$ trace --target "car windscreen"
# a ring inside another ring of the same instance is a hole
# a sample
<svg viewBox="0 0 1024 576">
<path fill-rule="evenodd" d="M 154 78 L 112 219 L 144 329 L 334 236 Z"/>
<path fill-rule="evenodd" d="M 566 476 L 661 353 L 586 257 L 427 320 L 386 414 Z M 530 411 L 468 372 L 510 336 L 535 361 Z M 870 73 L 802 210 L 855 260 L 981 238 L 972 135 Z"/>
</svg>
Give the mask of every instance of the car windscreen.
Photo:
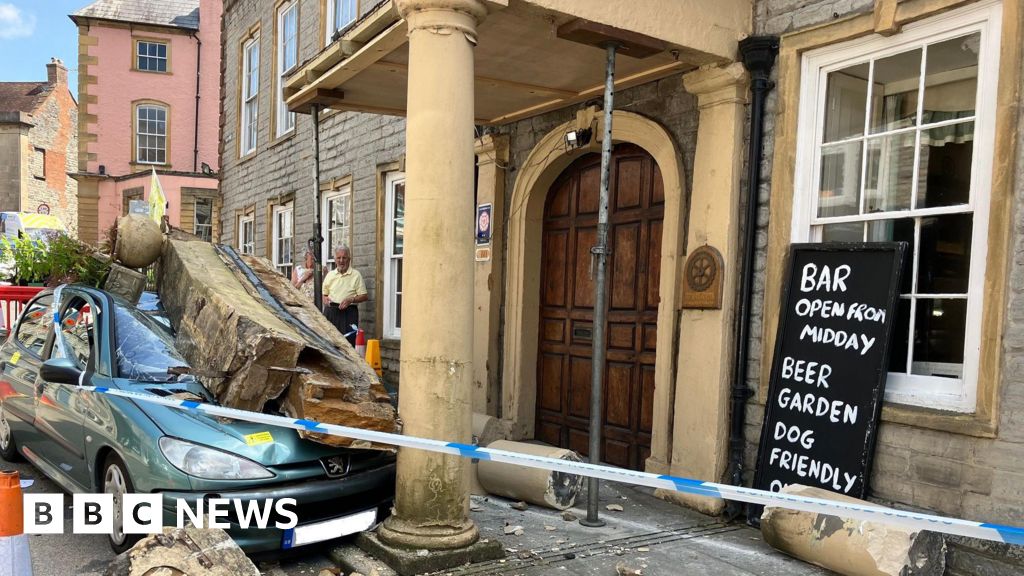
<svg viewBox="0 0 1024 576">
<path fill-rule="evenodd" d="M 152 382 L 166 382 L 176 380 L 177 376 L 168 371 L 172 368 L 183 368 L 189 366 L 174 347 L 174 338 L 168 330 L 152 318 L 133 308 L 116 305 L 115 310 L 116 357 L 119 377 Z"/>
</svg>

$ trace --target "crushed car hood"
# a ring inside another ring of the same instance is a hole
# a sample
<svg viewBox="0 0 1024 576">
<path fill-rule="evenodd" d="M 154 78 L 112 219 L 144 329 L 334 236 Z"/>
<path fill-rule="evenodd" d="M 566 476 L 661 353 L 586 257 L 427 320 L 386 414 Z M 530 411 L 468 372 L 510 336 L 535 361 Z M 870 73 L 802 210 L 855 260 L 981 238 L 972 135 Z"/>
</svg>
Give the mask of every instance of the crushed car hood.
<svg viewBox="0 0 1024 576">
<path fill-rule="evenodd" d="M 192 410 L 177 409 L 142 401 L 133 401 L 166 435 L 240 455 L 265 466 L 278 466 L 313 461 L 323 457 L 352 451 L 341 448 L 332 447 L 304 440 L 292 429 L 211 416 Z M 205 388 L 197 382 L 150 383 L 122 380 L 121 389 L 179 399 L 216 403 Z"/>
</svg>

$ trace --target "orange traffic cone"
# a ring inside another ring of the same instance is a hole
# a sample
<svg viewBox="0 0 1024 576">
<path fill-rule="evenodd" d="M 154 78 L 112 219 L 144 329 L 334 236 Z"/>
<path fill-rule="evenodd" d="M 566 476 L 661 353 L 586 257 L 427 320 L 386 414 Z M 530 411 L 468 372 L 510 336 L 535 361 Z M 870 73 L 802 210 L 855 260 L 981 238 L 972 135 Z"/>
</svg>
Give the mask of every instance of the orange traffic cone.
<svg viewBox="0 0 1024 576">
<path fill-rule="evenodd" d="M 29 542 L 24 532 L 23 517 L 23 503 L 19 473 L 15 471 L 2 471 L 0 475 L 0 576 L 31 576 L 32 571 Z"/>
<path fill-rule="evenodd" d="M 360 357 L 365 357 L 367 347 L 366 343 L 366 339 L 364 330 L 360 328 L 357 332 L 355 340 L 355 350 L 356 354 Z"/>
<path fill-rule="evenodd" d="M 367 362 L 374 370 L 378 376 L 382 376 L 382 370 L 380 346 L 380 341 L 376 339 L 369 339 L 366 344 L 366 354 L 365 358 Z"/>
</svg>

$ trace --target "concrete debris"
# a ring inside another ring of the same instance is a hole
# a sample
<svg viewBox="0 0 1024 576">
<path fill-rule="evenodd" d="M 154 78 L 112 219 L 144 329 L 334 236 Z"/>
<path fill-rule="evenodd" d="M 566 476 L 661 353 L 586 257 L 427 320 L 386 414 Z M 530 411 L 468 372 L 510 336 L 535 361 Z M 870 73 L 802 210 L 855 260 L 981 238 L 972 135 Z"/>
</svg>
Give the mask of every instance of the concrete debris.
<svg viewBox="0 0 1024 576">
<path fill-rule="evenodd" d="M 555 531 L 557 527 L 545 524 L 543 528 L 547 531 Z"/>
<path fill-rule="evenodd" d="M 625 562 L 620 562 L 616 564 L 616 574 L 619 576 L 643 576 L 642 569 L 631 566 Z"/>
<path fill-rule="evenodd" d="M 770 506 L 765 508 L 761 518 L 762 535 L 768 544 L 794 557 L 847 576 L 940 576 L 945 572 L 946 543 L 940 534 L 925 531 L 913 532 L 896 526 L 872 522 L 845 519 L 831 515 L 811 513 Z M 781 491 L 786 494 L 864 504 L 864 501 L 821 489 L 792 484 Z"/>
<path fill-rule="evenodd" d="M 622 506 L 618 504 L 610 504 L 606 505 L 606 510 L 613 511 L 621 512 L 624 510 L 623 506 Z"/>
<path fill-rule="evenodd" d="M 247 255 L 238 262 L 225 262 L 210 243 L 168 240 L 164 243 L 159 282 L 161 300 L 176 331 L 176 346 L 203 383 L 222 405 L 256 412 L 276 408 L 290 417 L 388 432 L 398 431 L 397 416 L 387 393 L 374 372 L 320 312 L 265 261 Z M 358 448 L 378 448 L 346 438 L 303 432 L 303 436 L 325 444 Z M 288 320 L 289 315 L 307 328 Z"/>
<path fill-rule="evenodd" d="M 578 517 L 573 513 L 569 511 L 564 511 L 561 516 L 564 521 L 570 522 L 577 521 Z"/>
<path fill-rule="evenodd" d="M 509 535 L 513 535 L 520 536 L 524 534 L 524 530 L 522 526 L 518 525 L 506 525 L 504 528 L 504 534 Z"/>
<path fill-rule="evenodd" d="M 336 569 L 327 569 L 325 568 L 320 571 L 317 576 L 340 576 L 341 572 Z M 353 574 L 358 574 L 357 572 Z"/>
<path fill-rule="evenodd" d="M 527 503 L 523 501 L 519 501 L 510 505 L 510 507 L 516 510 L 522 511 L 526 511 L 529 507 Z"/>
<path fill-rule="evenodd" d="M 163 533 L 145 537 L 132 548 L 115 558 L 106 571 L 104 576 L 260 576 L 260 572 L 225 531 L 218 529 L 201 529 L 190 526 L 181 529 L 165 528 Z"/>
<path fill-rule="evenodd" d="M 638 552 L 649 552 L 651 548 L 647 547 L 639 547 L 635 550 Z"/>
</svg>

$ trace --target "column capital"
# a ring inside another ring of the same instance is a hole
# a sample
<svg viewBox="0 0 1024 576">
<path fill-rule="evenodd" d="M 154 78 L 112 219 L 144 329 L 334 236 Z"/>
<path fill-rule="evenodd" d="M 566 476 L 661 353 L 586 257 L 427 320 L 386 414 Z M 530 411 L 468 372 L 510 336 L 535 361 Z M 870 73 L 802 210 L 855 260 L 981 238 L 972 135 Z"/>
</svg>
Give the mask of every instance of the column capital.
<svg viewBox="0 0 1024 576">
<path fill-rule="evenodd" d="M 487 15 L 487 8 L 482 0 L 395 0 L 396 9 L 403 19 L 407 21 L 410 32 L 417 29 L 457 29 L 470 33 L 475 33 L 475 26 L 481 22 Z M 471 23 L 466 23 L 466 15 L 471 19 Z"/>
<path fill-rule="evenodd" d="M 486 134 L 475 140 L 475 153 L 478 157 L 477 164 L 480 165 L 498 162 L 504 163 L 508 161 L 509 143 L 508 135 L 502 134 Z"/>
<path fill-rule="evenodd" d="M 747 97 L 749 82 L 749 76 L 743 65 L 737 61 L 729 65 L 701 68 L 683 75 L 683 83 L 686 91 L 697 96 L 699 108 L 704 108 L 729 103 L 743 105 L 747 104 Z"/>
</svg>

